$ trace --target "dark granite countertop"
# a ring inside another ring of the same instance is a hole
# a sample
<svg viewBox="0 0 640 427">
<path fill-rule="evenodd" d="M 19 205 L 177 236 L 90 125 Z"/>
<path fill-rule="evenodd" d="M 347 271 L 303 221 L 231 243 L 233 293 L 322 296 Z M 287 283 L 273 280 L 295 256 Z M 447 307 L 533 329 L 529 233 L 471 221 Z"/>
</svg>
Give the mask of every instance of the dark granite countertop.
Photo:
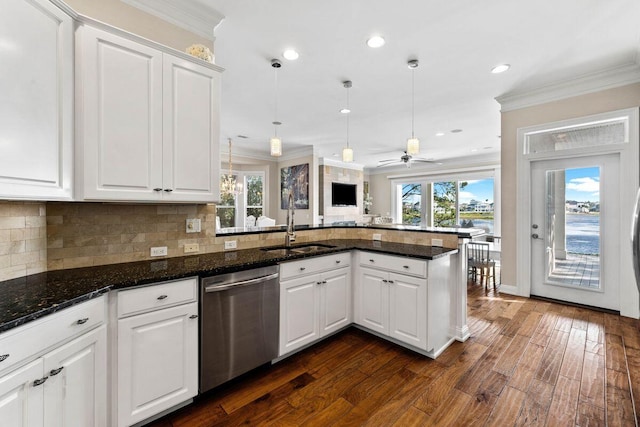
<svg viewBox="0 0 640 427">
<path fill-rule="evenodd" d="M 193 255 L 189 256 L 82 268 L 53 271 L 31 275 L 21 278 L 0 282 L 0 332 L 5 331 L 73 305 L 101 295 L 113 289 L 120 289 L 145 284 L 195 276 L 203 277 L 241 270 L 276 264 L 285 261 L 357 249 L 428 260 L 455 254 L 459 250 L 426 246 L 365 240 L 348 240 L 344 239 L 315 242 L 333 246 L 309 253 L 280 255 L 276 253 L 261 250 L 261 248 Z"/>
<path fill-rule="evenodd" d="M 453 227 L 431 227 L 396 224 L 376 224 L 350 223 L 347 224 L 309 225 L 300 225 L 296 224 L 296 231 L 339 228 L 356 228 L 379 229 L 405 231 L 412 231 L 430 233 L 454 234 L 461 238 L 472 238 L 488 233 L 483 229 L 475 228 Z M 248 234 L 258 234 L 265 233 L 282 232 L 286 231 L 286 225 L 278 225 L 267 227 L 239 227 L 225 228 L 217 231 L 216 236 L 228 236 Z"/>
</svg>

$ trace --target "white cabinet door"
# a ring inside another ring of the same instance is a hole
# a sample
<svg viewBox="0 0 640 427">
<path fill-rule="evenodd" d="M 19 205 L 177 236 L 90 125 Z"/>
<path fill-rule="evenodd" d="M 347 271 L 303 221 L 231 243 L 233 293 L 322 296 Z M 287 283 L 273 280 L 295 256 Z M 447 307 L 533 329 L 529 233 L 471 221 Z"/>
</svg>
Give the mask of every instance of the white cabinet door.
<svg viewBox="0 0 640 427">
<path fill-rule="evenodd" d="M 388 273 L 379 271 L 361 266 L 360 270 L 359 285 L 357 295 L 359 308 L 356 322 L 360 325 L 383 334 L 388 335 L 389 329 L 389 296 Z"/>
<path fill-rule="evenodd" d="M 198 377 L 198 336 L 197 303 L 191 303 L 118 320 L 118 426 L 129 426 L 185 401 L 197 395 Z"/>
<path fill-rule="evenodd" d="M 426 279 L 416 278 L 408 276 L 396 274 L 389 274 L 389 335 L 394 338 L 406 343 L 427 351 L 427 283 Z"/>
<path fill-rule="evenodd" d="M 38 359 L 26 365 L 0 377 L 0 425 L 4 426 L 19 427 L 42 427 L 44 419 L 43 403 L 44 389 L 44 383 L 34 384 L 34 380 L 43 380 L 43 363 L 42 359 Z"/>
<path fill-rule="evenodd" d="M 47 0 L 2 0 L 0 17 L 0 130 L 0 198 L 48 200 L 70 199 L 72 195 L 73 147 L 73 96 L 74 92 L 73 73 L 73 22 L 71 18 Z"/>
<path fill-rule="evenodd" d="M 105 31 L 82 25 L 79 31 L 80 48 L 77 54 L 79 80 L 78 87 L 78 128 L 77 155 L 79 159 L 77 187 L 82 190 L 80 196 L 85 199 L 136 200 L 160 200 L 163 192 L 162 163 L 162 52 Z"/>
<path fill-rule="evenodd" d="M 163 188 L 172 190 L 163 192 L 165 200 L 202 202 L 217 200 L 219 195 L 220 157 L 219 152 L 219 96 L 220 76 L 218 72 L 192 62 L 164 53 L 163 60 Z"/>
<path fill-rule="evenodd" d="M 319 289 L 320 275 L 313 275 L 281 282 L 280 287 L 280 333 L 279 356 L 283 355 L 312 342 L 320 338 L 319 325 Z"/>
<path fill-rule="evenodd" d="M 320 335 L 324 336 L 348 325 L 352 322 L 351 283 L 351 279 L 350 268 L 342 268 L 331 273 L 326 273 L 321 275 L 320 298 Z"/>
<path fill-rule="evenodd" d="M 107 395 L 106 372 L 106 325 L 93 330 L 49 353 L 44 356 L 44 372 L 49 378 L 44 385 L 45 395 L 45 426 L 50 427 L 77 427 L 92 426 L 97 427 L 106 426 Z"/>
</svg>

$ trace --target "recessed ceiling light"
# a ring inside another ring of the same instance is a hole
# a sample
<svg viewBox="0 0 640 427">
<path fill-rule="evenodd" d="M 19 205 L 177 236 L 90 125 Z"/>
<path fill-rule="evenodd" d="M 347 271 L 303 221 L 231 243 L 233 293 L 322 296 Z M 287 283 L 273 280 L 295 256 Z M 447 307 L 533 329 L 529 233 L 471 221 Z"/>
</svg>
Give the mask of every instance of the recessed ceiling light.
<svg viewBox="0 0 640 427">
<path fill-rule="evenodd" d="M 446 134 L 443 132 L 438 132 L 434 135 L 439 136 L 443 136 Z"/>
<path fill-rule="evenodd" d="M 372 48 L 377 48 L 382 47 L 385 43 L 385 39 L 378 35 L 377 35 L 370 37 L 367 41 L 367 45 Z"/>
<path fill-rule="evenodd" d="M 288 60 L 295 60 L 299 58 L 299 55 L 297 51 L 293 49 L 288 49 L 283 52 L 283 57 Z"/>
<path fill-rule="evenodd" d="M 462 129 L 455 129 L 451 130 L 451 133 L 458 133 L 462 132 Z"/>
<path fill-rule="evenodd" d="M 476 148 L 474 148 L 469 151 L 473 152 L 477 152 L 479 150 Z"/>
<path fill-rule="evenodd" d="M 340 113 L 345 114 L 347 114 L 351 112 L 351 110 L 347 108 L 342 108 L 340 111 Z"/>
<path fill-rule="evenodd" d="M 498 74 L 498 73 L 502 73 L 506 71 L 510 68 L 510 65 L 508 64 L 499 64 L 491 69 L 491 73 Z"/>
</svg>

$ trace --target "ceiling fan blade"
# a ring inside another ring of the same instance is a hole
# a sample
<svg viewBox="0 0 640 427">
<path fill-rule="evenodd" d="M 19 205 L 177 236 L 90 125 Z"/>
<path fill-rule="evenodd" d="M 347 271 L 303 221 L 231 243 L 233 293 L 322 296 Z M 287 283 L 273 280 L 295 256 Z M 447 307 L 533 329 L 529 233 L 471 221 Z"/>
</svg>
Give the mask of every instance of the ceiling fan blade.
<svg viewBox="0 0 640 427">
<path fill-rule="evenodd" d="M 390 166 L 396 164 L 402 164 L 403 162 L 399 161 L 401 162 L 396 161 L 392 161 L 392 162 L 381 163 L 376 166 L 377 167 L 383 167 Z"/>
<path fill-rule="evenodd" d="M 392 162 L 396 162 L 400 160 L 396 159 L 386 159 L 384 160 L 380 160 L 379 163 Z"/>
</svg>

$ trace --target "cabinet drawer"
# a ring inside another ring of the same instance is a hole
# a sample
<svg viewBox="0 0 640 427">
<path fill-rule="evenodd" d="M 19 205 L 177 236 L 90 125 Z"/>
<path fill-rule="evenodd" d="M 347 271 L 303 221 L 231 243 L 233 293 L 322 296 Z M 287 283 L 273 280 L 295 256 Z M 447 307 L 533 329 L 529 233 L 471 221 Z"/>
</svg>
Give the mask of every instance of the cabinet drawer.
<svg viewBox="0 0 640 427">
<path fill-rule="evenodd" d="M 195 301 L 197 300 L 197 278 L 190 278 L 181 280 L 160 283 L 128 290 L 119 291 L 117 297 L 117 314 L 119 318 L 154 310 Z"/>
<path fill-rule="evenodd" d="M 387 255 L 368 252 L 360 252 L 360 265 L 384 270 L 423 278 L 427 277 L 427 261 L 410 258 Z"/>
<path fill-rule="evenodd" d="M 280 266 L 280 279 L 283 280 L 299 276 L 316 273 L 342 267 L 349 266 L 351 262 L 351 253 L 349 252 L 335 254 L 315 257 L 302 260 L 283 263 Z"/>
<path fill-rule="evenodd" d="M 105 322 L 105 297 L 103 296 L 71 307 L 9 331 L 0 336 L 0 359 L 4 359 L 0 364 L 0 371 L 4 371 L 5 369 L 40 353 L 51 347 L 94 328 Z"/>
</svg>

